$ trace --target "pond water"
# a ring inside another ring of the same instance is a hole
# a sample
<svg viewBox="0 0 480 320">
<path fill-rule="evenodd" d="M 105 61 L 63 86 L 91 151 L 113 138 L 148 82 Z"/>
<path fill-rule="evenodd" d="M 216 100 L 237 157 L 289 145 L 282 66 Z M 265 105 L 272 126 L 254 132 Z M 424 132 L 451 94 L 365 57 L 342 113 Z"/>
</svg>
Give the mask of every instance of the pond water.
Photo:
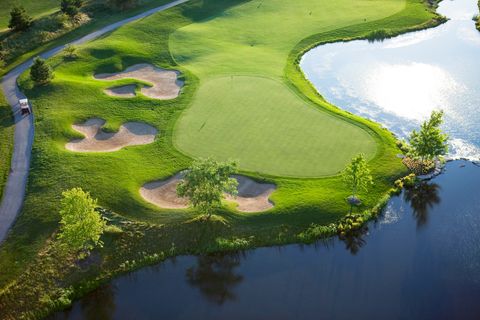
<svg viewBox="0 0 480 320">
<path fill-rule="evenodd" d="M 310 246 L 291 245 L 283 247 L 262 248 L 240 253 L 199 257 L 183 256 L 118 278 L 76 302 L 71 309 L 53 315 L 55 319 L 334 319 L 478 319 L 480 315 L 480 192 L 480 169 L 471 162 L 459 160 L 448 163 L 444 174 L 392 198 L 382 216 L 354 237 L 342 240 L 336 238 Z M 478 159 L 480 147 L 480 116 L 474 112 L 479 103 L 479 80 L 473 72 L 478 72 L 480 62 L 474 60 L 480 49 L 480 38 L 473 27 L 472 16 L 476 9 L 474 0 L 444 0 L 439 11 L 453 19 L 440 27 L 403 36 L 379 43 L 355 42 L 322 46 L 306 54 L 301 62 L 306 74 L 328 100 L 351 111 L 381 122 L 402 136 L 428 115 L 432 109 L 443 108 L 446 113 L 446 128 L 453 138 L 453 154 Z"/>
<path fill-rule="evenodd" d="M 478 319 L 480 313 L 480 192 L 477 187 L 480 180 L 480 169 L 468 161 L 455 161 L 447 164 L 446 173 L 391 200 L 382 218 L 356 237 L 344 241 L 335 239 L 309 246 L 292 245 L 283 247 L 263 248 L 236 254 L 196 257 L 190 256 L 182 257 L 120 277 L 75 303 L 72 309 L 56 315 L 56 319 L 353 319 Z"/>
<path fill-rule="evenodd" d="M 445 111 L 445 129 L 451 136 L 451 158 L 459 158 L 480 159 L 480 114 L 478 110 L 480 106 L 480 33 L 475 28 L 472 18 L 478 11 L 477 0 L 443 0 L 438 11 L 449 18 L 448 22 L 436 28 L 407 34 L 380 42 L 357 41 L 329 44 L 314 48 L 303 56 L 301 66 L 307 77 L 328 101 L 344 109 L 374 120 L 384 125 L 401 137 L 405 137 L 409 132 L 430 115 L 432 110 L 441 109 Z"/>
</svg>

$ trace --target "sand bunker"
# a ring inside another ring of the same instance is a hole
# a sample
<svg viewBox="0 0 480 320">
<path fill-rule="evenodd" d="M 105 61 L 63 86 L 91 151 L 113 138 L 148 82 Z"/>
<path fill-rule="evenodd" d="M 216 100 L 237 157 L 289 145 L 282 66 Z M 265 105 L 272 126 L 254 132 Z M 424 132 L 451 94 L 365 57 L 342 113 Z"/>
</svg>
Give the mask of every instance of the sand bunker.
<svg viewBox="0 0 480 320">
<path fill-rule="evenodd" d="M 124 86 L 120 86 L 116 87 L 108 88 L 104 90 L 106 94 L 112 96 L 129 98 L 134 97 L 137 95 L 135 93 L 136 85 L 126 85 Z"/>
<path fill-rule="evenodd" d="M 238 196 L 235 198 L 227 196 L 227 200 L 236 202 L 238 205 L 237 210 L 244 212 L 255 212 L 266 211 L 274 206 L 268 199 L 271 194 L 276 188 L 274 184 L 259 183 L 245 176 L 235 175 L 234 177 L 239 182 L 238 189 Z M 187 199 L 178 197 L 176 193 L 176 187 L 182 178 L 182 174 L 180 173 L 166 180 L 150 182 L 141 187 L 140 192 L 141 196 L 147 201 L 165 209 L 180 209 L 185 208 L 189 205 Z"/>
<path fill-rule="evenodd" d="M 128 122 L 122 125 L 118 132 L 112 133 L 105 132 L 100 128 L 105 124 L 105 120 L 97 118 L 92 118 L 82 124 L 72 125 L 73 129 L 85 135 L 85 138 L 73 140 L 66 144 L 66 149 L 78 152 L 110 152 L 119 150 L 127 146 L 148 144 L 154 142 L 157 133 L 157 129 L 147 124 L 139 122 Z"/>
<path fill-rule="evenodd" d="M 104 80 L 135 79 L 141 80 L 152 84 L 152 86 L 145 86 L 141 88 L 141 92 L 146 96 L 151 98 L 164 100 L 177 98 L 183 85 L 182 81 L 178 80 L 179 72 L 175 70 L 168 70 L 160 68 L 147 64 L 136 64 L 119 73 L 105 74 L 100 74 L 93 76 L 97 79 Z M 125 97 L 131 97 L 135 96 L 135 86 L 128 86 L 115 87 L 104 90 L 109 95 Z"/>
<path fill-rule="evenodd" d="M 188 202 L 186 198 L 181 198 L 177 196 L 176 192 L 176 188 L 181 179 L 183 175 L 180 173 L 166 180 L 156 181 L 151 182 L 147 183 L 141 187 L 140 192 L 141 196 L 147 201 L 156 205 L 162 208 L 171 209 L 179 209 L 188 207 Z"/>
<path fill-rule="evenodd" d="M 265 211 L 273 207 L 273 203 L 269 199 L 270 195 L 276 188 L 275 184 L 264 183 L 260 183 L 247 177 L 239 175 L 235 175 L 234 178 L 236 178 L 239 184 L 238 187 L 238 194 L 236 198 L 231 197 L 227 195 L 227 199 L 238 203 L 237 210 L 244 212 L 254 212 Z"/>
</svg>

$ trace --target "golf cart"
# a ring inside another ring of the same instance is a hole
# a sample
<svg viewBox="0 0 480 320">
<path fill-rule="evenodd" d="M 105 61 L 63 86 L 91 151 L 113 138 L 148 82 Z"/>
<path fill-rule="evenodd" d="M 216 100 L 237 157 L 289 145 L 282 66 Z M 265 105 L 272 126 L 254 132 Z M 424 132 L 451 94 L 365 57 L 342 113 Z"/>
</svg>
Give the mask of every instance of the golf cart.
<svg viewBox="0 0 480 320">
<path fill-rule="evenodd" d="M 29 104 L 28 99 L 20 99 L 19 102 L 21 113 L 23 115 L 28 115 L 32 112 L 31 111 Z"/>
</svg>

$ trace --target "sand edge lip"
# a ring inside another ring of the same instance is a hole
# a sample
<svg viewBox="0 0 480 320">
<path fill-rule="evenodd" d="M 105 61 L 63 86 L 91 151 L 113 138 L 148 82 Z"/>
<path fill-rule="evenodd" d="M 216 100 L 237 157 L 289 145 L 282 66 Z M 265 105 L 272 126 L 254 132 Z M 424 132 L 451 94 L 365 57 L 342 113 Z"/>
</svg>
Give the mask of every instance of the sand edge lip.
<svg viewBox="0 0 480 320">
<path fill-rule="evenodd" d="M 226 196 L 225 200 L 237 203 L 237 210 L 241 212 L 261 212 L 266 211 L 274 207 L 274 203 L 269 198 L 272 193 L 276 190 L 276 185 L 269 183 L 260 183 L 246 176 L 240 175 L 233 175 L 232 177 L 236 178 L 239 183 L 238 190 L 239 192 L 237 197 Z M 183 177 L 183 173 L 179 173 L 166 179 L 162 180 L 157 180 L 145 183 L 139 190 L 140 194 L 144 200 L 163 209 L 184 209 L 188 207 L 188 200 L 184 198 L 179 198 L 176 194 L 176 187 Z"/>
<path fill-rule="evenodd" d="M 95 80 L 111 81 L 123 79 L 130 79 L 143 81 L 151 84 L 151 86 L 145 85 L 143 84 L 140 90 L 142 94 L 150 98 L 164 100 L 174 99 L 178 97 L 184 84 L 182 80 L 178 79 L 181 73 L 177 70 L 159 68 L 153 65 L 145 63 L 141 63 L 127 67 L 124 71 L 113 73 L 106 73 L 94 74 L 93 76 Z M 110 87 L 103 90 L 107 95 L 114 96 L 118 96 L 128 98 L 132 98 L 137 95 L 135 93 L 135 88 L 131 89 L 132 84 L 123 85 Z M 127 91 L 122 93 L 117 94 L 113 91 L 123 90 Z"/>
<path fill-rule="evenodd" d="M 127 122 L 121 125 L 117 132 L 106 132 L 102 129 L 106 121 L 100 118 L 91 118 L 80 124 L 73 124 L 72 128 L 76 131 L 84 135 L 84 138 L 72 140 L 65 145 L 65 149 L 75 152 L 110 152 L 117 151 L 125 147 L 130 146 L 143 145 L 153 143 L 159 131 L 151 125 L 141 122 Z"/>
</svg>

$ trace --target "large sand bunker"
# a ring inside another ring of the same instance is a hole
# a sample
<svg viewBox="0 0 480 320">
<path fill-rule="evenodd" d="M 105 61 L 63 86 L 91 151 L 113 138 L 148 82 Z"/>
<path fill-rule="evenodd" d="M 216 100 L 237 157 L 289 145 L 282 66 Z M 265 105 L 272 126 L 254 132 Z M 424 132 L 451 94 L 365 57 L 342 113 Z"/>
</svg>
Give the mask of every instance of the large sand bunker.
<svg viewBox="0 0 480 320">
<path fill-rule="evenodd" d="M 237 210 L 244 212 L 255 212 L 266 211 L 274 206 L 268 199 L 272 192 L 276 189 L 275 185 L 266 183 L 259 183 L 245 176 L 235 175 L 234 177 L 239 182 L 238 189 L 238 196 L 235 198 L 228 196 L 225 198 L 238 204 Z M 189 205 L 187 199 L 178 197 L 176 193 L 176 187 L 182 178 L 182 174 L 180 173 L 166 180 L 156 181 L 150 182 L 141 187 L 140 192 L 141 196 L 147 201 L 165 209 L 180 209 L 185 208 Z"/>
<path fill-rule="evenodd" d="M 83 134 L 86 138 L 73 140 L 66 144 L 66 149 L 78 152 L 110 152 L 119 150 L 127 146 L 148 144 L 154 142 L 157 133 L 157 129 L 147 124 L 139 122 L 128 122 L 122 125 L 118 132 L 112 133 L 104 132 L 101 127 L 105 124 L 105 120 L 98 118 L 92 118 L 82 124 L 72 125 L 73 129 Z"/>
<path fill-rule="evenodd" d="M 183 85 L 182 81 L 178 80 L 179 72 L 175 70 L 168 70 L 156 67 L 149 64 L 137 64 L 128 68 L 123 72 L 108 74 L 98 74 L 94 76 L 96 79 L 105 80 L 136 79 L 147 82 L 152 84 L 152 86 L 143 86 L 141 89 L 142 94 L 150 98 L 166 100 L 177 98 Z M 127 86 L 114 87 L 106 89 L 105 91 L 109 96 L 131 97 L 135 96 L 135 85 L 125 85 Z"/>
</svg>

